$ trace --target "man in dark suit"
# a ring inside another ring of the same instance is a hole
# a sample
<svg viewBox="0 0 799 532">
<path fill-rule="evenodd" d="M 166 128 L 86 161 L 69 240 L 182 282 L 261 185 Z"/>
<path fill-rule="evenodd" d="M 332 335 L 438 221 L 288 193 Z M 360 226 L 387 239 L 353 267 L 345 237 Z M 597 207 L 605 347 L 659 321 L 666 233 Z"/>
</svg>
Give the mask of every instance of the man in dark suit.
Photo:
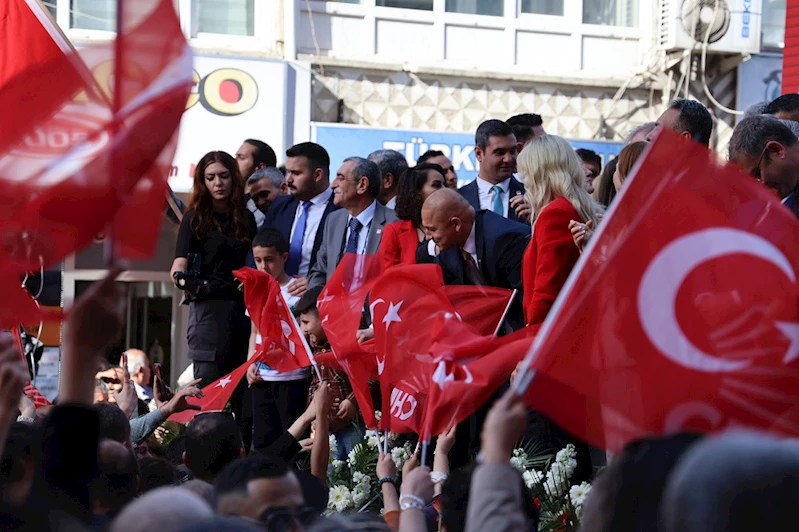
<svg viewBox="0 0 799 532">
<path fill-rule="evenodd" d="M 522 258 L 531 234 L 527 225 L 511 221 L 490 211 L 477 211 L 456 191 L 449 189 L 441 189 L 430 195 L 422 207 L 422 222 L 427 234 L 441 250 L 436 260 L 441 266 L 445 283 L 453 285 L 483 285 L 520 290 L 506 319 L 506 325 L 518 330 L 524 326 L 521 288 Z M 468 462 L 479 449 L 481 427 L 488 408 L 493 401 L 491 399 L 458 427 L 455 446 L 450 453 L 451 467 L 455 468 Z"/>
<path fill-rule="evenodd" d="M 431 194 L 425 202 L 422 211 L 422 221 L 426 232 L 441 250 L 436 262 L 442 266 L 445 284 L 482 285 L 521 290 L 522 257 L 530 238 L 530 231 L 527 225 L 511 221 L 489 211 L 477 211 L 458 193 L 449 189 L 442 189 Z M 521 304 L 517 308 L 512 308 L 506 321 L 515 329 L 524 326 Z M 521 292 L 515 300 L 519 303 L 522 299 Z"/>
<path fill-rule="evenodd" d="M 774 192 L 786 207 L 799 216 L 799 162 L 799 141 L 794 133 L 778 119 L 769 115 L 756 115 L 745 118 L 736 126 L 729 143 L 729 159 Z"/>
<path fill-rule="evenodd" d="M 291 294 L 301 296 L 308 288 L 308 277 L 316 261 L 322 242 L 323 231 L 329 214 L 339 209 L 333 202 L 329 178 L 330 157 L 323 147 L 315 143 L 305 142 L 294 146 L 286 151 L 286 184 L 290 195 L 278 197 L 273 202 L 265 219 L 264 226 L 278 229 L 289 242 L 289 258 L 286 264 L 286 272 L 296 278 L 288 288 Z"/>
<path fill-rule="evenodd" d="M 309 287 L 322 286 L 329 280 L 345 253 L 373 254 L 378 252 L 385 225 L 398 220 L 393 211 L 380 204 L 377 200 L 380 190 L 382 176 L 378 167 L 374 162 L 358 157 L 349 157 L 341 166 L 331 187 L 335 204 L 343 209 L 330 215 L 325 226 L 321 246 L 315 263 L 311 271 L 309 282 Z"/>
<path fill-rule="evenodd" d="M 524 197 L 524 186 L 513 176 L 516 169 L 517 141 L 511 127 L 499 120 L 489 120 L 482 123 L 478 128 L 475 135 L 475 154 L 480 166 L 477 178 L 472 182 L 462 187 L 458 191 L 476 211 L 486 210 L 514 221 L 527 224 L 528 233 L 532 232 L 529 223 L 531 210 Z"/>
</svg>

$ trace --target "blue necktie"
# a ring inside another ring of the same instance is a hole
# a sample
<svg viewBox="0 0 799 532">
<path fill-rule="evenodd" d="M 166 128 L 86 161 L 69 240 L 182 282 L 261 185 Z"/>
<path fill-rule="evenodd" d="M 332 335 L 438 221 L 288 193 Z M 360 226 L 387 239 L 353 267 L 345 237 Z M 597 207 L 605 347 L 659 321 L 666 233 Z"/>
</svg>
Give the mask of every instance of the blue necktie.
<svg viewBox="0 0 799 532">
<path fill-rule="evenodd" d="M 502 198 L 502 189 L 499 185 L 495 185 L 490 189 L 494 194 L 492 210 L 494 213 L 504 216 L 504 208 Z"/>
<path fill-rule="evenodd" d="M 302 257 L 302 250 L 308 215 L 308 210 L 311 204 L 310 200 L 301 203 L 302 210 L 296 224 L 294 232 L 291 238 L 289 253 L 289 258 L 286 267 L 286 273 L 290 275 L 298 275 Z"/>
<path fill-rule="evenodd" d="M 361 229 L 362 225 L 357 218 L 351 218 L 348 225 L 349 229 L 349 234 L 346 245 L 345 249 L 345 253 L 357 253 L 358 235 L 359 230 Z"/>
</svg>

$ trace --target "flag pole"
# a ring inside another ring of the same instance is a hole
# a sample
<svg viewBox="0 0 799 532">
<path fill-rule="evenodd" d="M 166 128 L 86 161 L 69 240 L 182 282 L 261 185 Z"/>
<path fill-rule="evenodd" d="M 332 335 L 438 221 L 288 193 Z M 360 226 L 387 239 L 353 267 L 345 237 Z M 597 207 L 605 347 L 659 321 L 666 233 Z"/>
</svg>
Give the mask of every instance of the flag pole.
<svg viewBox="0 0 799 532">
<path fill-rule="evenodd" d="M 494 332 L 493 336 L 496 337 L 499 333 L 503 324 L 518 293 L 518 289 L 514 289 L 510 297 L 501 317 Z"/>
<path fill-rule="evenodd" d="M 427 457 L 429 442 L 430 441 L 426 440 L 422 442 L 421 449 L 421 455 L 420 466 L 425 466 Z"/>
<path fill-rule="evenodd" d="M 323 381 L 322 377 L 316 361 L 312 351 L 306 339 L 304 334 L 302 334 L 300 329 L 299 324 L 293 314 L 289 310 L 288 314 L 291 315 L 302 342 L 305 350 L 312 365 L 316 375 L 320 383 Z M 291 309 L 286 300 L 281 290 L 280 295 L 283 302 L 287 309 Z"/>
</svg>

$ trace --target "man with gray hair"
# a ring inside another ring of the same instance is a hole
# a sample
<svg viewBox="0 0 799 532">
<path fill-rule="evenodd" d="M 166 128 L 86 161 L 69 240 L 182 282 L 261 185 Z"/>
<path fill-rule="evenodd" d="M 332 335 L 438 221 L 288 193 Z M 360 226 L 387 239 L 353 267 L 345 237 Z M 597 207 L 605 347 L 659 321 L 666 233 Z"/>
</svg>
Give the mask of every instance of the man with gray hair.
<svg viewBox="0 0 799 532">
<path fill-rule="evenodd" d="M 736 126 L 729 143 L 729 159 L 774 192 L 786 206 L 799 216 L 799 199 L 795 199 L 799 178 L 799 141 L 794 133 L 779 120 L 769 115 L 758 115 L 745 118 Z"/>
<path fill-rule="evenodd" d="M 656 122 L 648 122 L 636 127 L 630 131 L 625 139 L 624 144 L 627 145 L 637 142 L 642 141 L 646 141 L 648 136 L 658 125 Z"/>
<path fill-rule="evenodd" d="M 265 215 L 268 211 L 272 203 L 277 197 L 286 194 L 285 176 L 277 168 L 271 167 L 263 167 L 258 169 L 248 178 L 247 183 L 250 193 L 250 197 L 257 209 Z M 258 228 L 260 230 L 263 219 Z"/>
<path fill-rule="evenodd" d="M 358 156 L 345 159 L 330 187 L 333 193 L 333 201 L 340 209 L 330 214 L 324 228 L 322 243 L 309 277 L 308 288 L 324 286 L 330 278 L 345 253 L 370 254 L 378 252 L 384 228 L 389 223 L 397 221 L 394 211 L 384 206 L 377 201 L 380 192 L 381 174 L 377 165 L 371 161 Z"/>
<path fill-rule="evenodd" d="M 394 210 L 396 203 L 396 199 L 399 179 L 408 169 L 408 164 L 405 156 L 396 150 L 380 149 L 369 154 L 368 159 L 376 164 L 380 172 L 381 178 L 380 191 L 377 200 L 388 208 Z"/>
</svg>

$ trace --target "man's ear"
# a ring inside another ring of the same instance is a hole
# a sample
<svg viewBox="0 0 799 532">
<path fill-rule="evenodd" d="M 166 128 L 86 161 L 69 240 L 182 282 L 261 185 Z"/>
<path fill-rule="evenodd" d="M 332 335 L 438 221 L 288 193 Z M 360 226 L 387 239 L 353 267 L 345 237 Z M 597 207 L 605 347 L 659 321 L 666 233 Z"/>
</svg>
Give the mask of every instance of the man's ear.
<svg viewBox="0 0 799 532">
<path fill-rule="evenodd" d="M 474 149 L 475 156 L 478 162 L 481 162 L 483 157 L 483 151 L 479 146 L 475 146 Z"/>
<path fill-rule="evenodd" d="M 388 173 L 384 175 L 383 180 L 383 188 L 386 189 L 392 189 L 396 180 L 394 175 L 392 173 Z"/>
</svg>

